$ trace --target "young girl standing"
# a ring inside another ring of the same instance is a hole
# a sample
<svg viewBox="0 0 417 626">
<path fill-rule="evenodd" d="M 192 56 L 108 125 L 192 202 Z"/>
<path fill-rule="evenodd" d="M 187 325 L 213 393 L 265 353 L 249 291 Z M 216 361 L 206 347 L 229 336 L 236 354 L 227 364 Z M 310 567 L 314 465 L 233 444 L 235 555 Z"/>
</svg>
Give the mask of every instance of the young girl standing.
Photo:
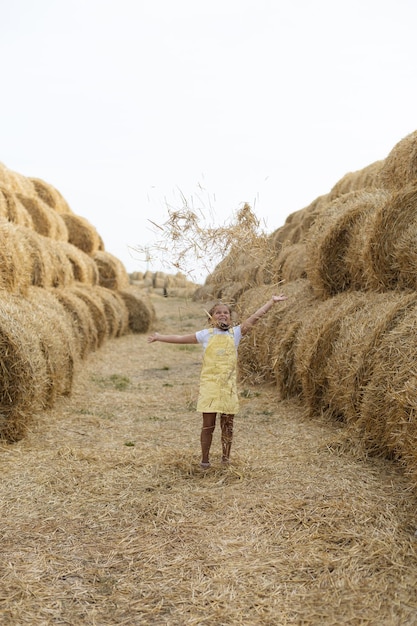
<svg viewBox="0 0 417 626">
<path fill-rule="evenodd" d="M 201 466 L 204 470 L 210 467 L 209 455 L 216 422 L 216 415 L 220 414 L 222 452 L 222 464 L 229 464 L 233 432 L 234 415 L 238 412 L 239 406 L 237 390 L 237 350 L 242 336 L 246 335 L 258 321 L 262 317 L 269 311 L 274 304 L 288 298 L 283 294 L 275 295 L 254 313 L 238 326 L 232 327 L 232 312 L 228 305 L 221 303 L 215 304 L 209 312 L 209 320 L 212 328 L 203 329 L 192 334 L 182 335 L 164 335 L 155 333 L 148 337 L 148 342 L 161 342 L 183 344 L 202 344 L 204 351 L 200 382 L 199 393 L 196 410 L 202 413 L 203 423 L 200 437 L 202 454 Z"/>
</svg>

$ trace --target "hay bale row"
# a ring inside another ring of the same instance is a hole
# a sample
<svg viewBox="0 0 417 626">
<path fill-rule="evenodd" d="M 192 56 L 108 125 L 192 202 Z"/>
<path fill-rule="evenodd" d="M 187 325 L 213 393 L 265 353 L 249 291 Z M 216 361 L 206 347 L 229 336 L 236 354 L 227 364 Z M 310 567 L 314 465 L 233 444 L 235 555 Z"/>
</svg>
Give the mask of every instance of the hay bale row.
<svg viewBox="0 0 417 626">
<path fill-rule="evenodd" d="M 90 286 L 79 283 L 65 288 L 47 288 L 30 286 L 24 296 L 15 295 L 3 290 L 0 300 L 0 438 L 10 442 L 20 440 L 25 434 L 36 411 L 52 407 L 58 398 L 71 393 L 74 375 L 80 362 L 109 339 L 131 332 L 148 332 L 155 316 L 153 305 L 133 290 L 118 293 L 98 285 Z"/>
</svg>

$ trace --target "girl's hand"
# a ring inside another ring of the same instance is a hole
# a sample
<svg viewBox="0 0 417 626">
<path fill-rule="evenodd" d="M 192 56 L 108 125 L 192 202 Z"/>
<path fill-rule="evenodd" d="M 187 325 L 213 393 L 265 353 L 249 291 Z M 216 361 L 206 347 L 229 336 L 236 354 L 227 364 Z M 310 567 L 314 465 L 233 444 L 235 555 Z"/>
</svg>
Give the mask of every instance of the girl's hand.
<svg viewBox="0 0 417 626">
<path fill-rule="evenodd" d="M 287 299 L 287 295 L 286 297 L 282 292 L 281 294 L 272 296 L 273 303 L 274 302 L 283 301 Z"/>
<path fill-rule="evenodd" d="M 153 342 L 158 341 L 158 333 L 154 333 L 154 334 L 149 336 L 147 340 L 148 343 L 152 343 Z"/>
</svg>

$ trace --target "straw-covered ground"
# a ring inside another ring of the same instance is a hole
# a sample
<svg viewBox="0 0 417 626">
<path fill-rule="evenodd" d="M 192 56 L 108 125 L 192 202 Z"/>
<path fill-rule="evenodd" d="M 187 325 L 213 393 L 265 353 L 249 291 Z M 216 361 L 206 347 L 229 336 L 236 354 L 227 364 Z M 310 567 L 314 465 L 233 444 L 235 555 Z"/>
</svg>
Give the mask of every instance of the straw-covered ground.
<svg viewBox="0 0 417 626">
<path fill-rule="evenodd" d="M 236 420 L 232 465 L 224 469 L 219 462 L 220 446 L 218 429 L 213 444 L 213 467 L 205 473 L 199 469 L 200 416 L 194 411 L 201 359 L 200 346 L 148 344 L 143 333 L 114 338 L 88 357 L 76 377 L 72 394 L 34 420 L 30 433 L 18 444 L 0 446 L 1 605 L 0 623 L 23 626 L 78 625 L 111 626 L 122 625 L 301 625 L 417 625 L 417 522 L 415 493 L 399 467 L 383 459 L 358 458 L 337 444 L 341 425 L 305 417 L 302 405 L 292 401 L 279 401 L 272 387 L 241 387 L 241 411 Z M 202 303 L 153 295 L 159 332 L 189 333 L 206 323 Z"/>
</svg>

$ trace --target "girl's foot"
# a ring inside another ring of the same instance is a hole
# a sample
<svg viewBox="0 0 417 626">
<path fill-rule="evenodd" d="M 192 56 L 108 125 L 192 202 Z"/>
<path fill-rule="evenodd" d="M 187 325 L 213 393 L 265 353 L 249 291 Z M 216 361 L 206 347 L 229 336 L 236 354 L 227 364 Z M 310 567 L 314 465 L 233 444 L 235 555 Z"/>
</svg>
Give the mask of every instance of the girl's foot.
<svg viewBox="0 0 417 626">
<path fill-rule="evenodd" d="M 229 465 L 230 463 L 230 462 L 229 458 L 225 457 L 222 457 L 222 465 Z"/>
<path fill-rule="evenodd" d="M 210 468 L 210 462 L 201 462 L 200 465 L 201 469 L 206 469 Z"/>
</svg>

